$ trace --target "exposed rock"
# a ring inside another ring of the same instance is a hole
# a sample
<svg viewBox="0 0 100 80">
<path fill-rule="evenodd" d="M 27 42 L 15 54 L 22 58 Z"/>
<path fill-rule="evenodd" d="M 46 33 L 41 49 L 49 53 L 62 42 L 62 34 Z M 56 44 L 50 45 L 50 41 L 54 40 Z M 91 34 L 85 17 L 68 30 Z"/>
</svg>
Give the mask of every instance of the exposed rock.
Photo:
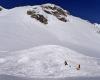
<svg viewBox="0 0 100 80">
<path fill-rule="evenodd" d="M 34 13 L 30 10 L 28 11 L 27 12 L 28 15 L 32 15 Z"/>
<path fill-rule="evenodd" d="M 58 8 L 55 6 L 51 7 L 53 6 L 42 6 L 43 8 L 55 10 Z"/>
<path fill-rule="evenodd" d="M 44 10 L 44 12 L 49 13 L 47 14 L 52 14 L 50 11 Z"/>
<path fill-rule="evenodd" d="M 37 14 L 34 10 L 28 10 L 27 13 L 29 15 L 31 15 L 31 17 L 36 19 L 45 24 L 48 24 L 48 20 L 42 15 L 41 14 Z"/>
<path fill-rule="evenodd" d="M 67 16 L 67 15 L 66 11 L 61 8 L 54 5 L 55 6 L 42 6 L 45 11 L 52 10 L 54 12 L 58 12 L 60 16 L 61 15 Z M 68 14 L 69 14 L 69 13 L 68 12 Z"/>
<path fill-rule="evenodd" d="M 59 18 L 58 19 L 64 22 L 67 22 L 67 20 L 63 17 Z"/>
<path fill-rule="evenodd" d="M 67 13 L 63 10 L 59 8 L 57 10 L 61 16 L 62 15 L 67 16 Z"/>
<path fill-rule="evenodd" d="M 48 24 L 48 20 L 42 15 L 38 14 L 32 14 L 31 17 L 36 19 L 45 24 Z"/>
<path fill-rule="evenodd" d="M 52 13 L 54 16 L 59 17 L 60 15 L 58 11 L 54 11 L 56 12 L 52 12 Z"/>
<path fill-rule="evenodd" d="M 49 14 L 54 16 L 59 20 L 65 22 L 69 21 L 67 19 L 67 15 L 69 15 L 69 11 L 68 13 L 67 11 L 62 9 L 61 7 L 51 4 L 43 4 L 45 5 L 37 6 L 33 7 L 32 10 L 28 10 L 27 13 L 29 15 L 33 18 L 34 18 L 41 22 L 41 23 L 48 24 L 48 19 L 46 18 L 46 14 Z"/>
<path fill-rule="evenodd" d="M 2 11 L 2 8 L 0 8 L 0 11 Z"/>
<path fill-rule="evenodd" d="M 48 5 L 49 6 L 45 5 L 42 5 L 43 10 L 48 14 L 52 14 L 53 15 L 60 20 L 64 22 L 67 22 L 67 18 L 66 20 L 67 15 L 71 14 L 70 13 L 55 5 L 52 6 Z"/>
</svg>

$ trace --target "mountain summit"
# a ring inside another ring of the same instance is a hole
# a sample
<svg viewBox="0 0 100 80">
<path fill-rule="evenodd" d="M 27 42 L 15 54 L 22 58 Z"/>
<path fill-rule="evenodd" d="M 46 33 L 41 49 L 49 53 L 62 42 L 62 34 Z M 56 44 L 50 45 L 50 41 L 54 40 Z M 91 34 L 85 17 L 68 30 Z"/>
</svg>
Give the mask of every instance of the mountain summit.
<svg viewBox="0 0 100 80">
<path fill-rule="evenodd" d="M 64 10 L 60 7 L 53 4 L 43 4 L 45 5 L 35 6 L 30 10 L 27 11 L 27 14 L 31 16 L 31 17 L 36 19 L 45 24 L 48 24 L 48 15 L 52 15 L 58 19 L 59 20 L 64 22 L 68 22 L 67 21 L 66 17 L 67 19 L 67 15 L 69 15 L 69 12 L 65 10 Z"/>
<path fill-rule="evenodd" d="M 76 17 L 72 15 L 66 10 L 65 10 L 60 7 L 53 4 L 42 4 L 44 5 L 28 6 L 18 7 L 11 9 L 5 9 L 1 10 L 0 15 L 0 74 L 4 74 L 25 77 L 33 78 L 34 77 L 62 77 L 83 76 L 100 76 L 100 59 L 97 58 L 100 58 L 100 35 L 98 31 L 98 28 L 93 24 L 89 22 L 78 17 Z M 68 63 L 65 66 L 64 62 Z"/>
<path fill-rule="evenodd" d="M 26 6 L 22 7 L 18 7 L 11 9 L 6 9 L 0 13 L 0 51 L 12 51 L 24 49 L 30 48 L 35 46 L 51 44 L 49 45 L 60 45 L 65 46 L 72 49 L 90 56 L 96 56 L 100 57 L 99 53 L 100 51 L 99 46 L 100 48 L 100 42 L 99 44 L 100 38 L 100 33 L 99 35 L 95 28 L 95 25 L 87 21 L 77 17 L 70 15 L 70 13 L 66 10 L 65 10 L 58 6 L 53 4 L 42 4 L 44 5 Z"/>
</svg>

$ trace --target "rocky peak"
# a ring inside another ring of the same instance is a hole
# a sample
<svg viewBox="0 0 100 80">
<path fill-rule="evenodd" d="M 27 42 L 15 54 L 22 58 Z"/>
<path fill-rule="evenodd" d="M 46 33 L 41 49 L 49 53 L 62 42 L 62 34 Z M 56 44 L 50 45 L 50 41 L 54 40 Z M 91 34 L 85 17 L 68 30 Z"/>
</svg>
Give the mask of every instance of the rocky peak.
<svg viewBox="0 0 100 80">
<path fill-rule="evenodd" d="M 30 10 L 26 12 L 28 13 L 27 14 L 31 16 L 31 18 L 34 18 L 40 21 L 41 23 L 48 24 L 48 20 L 44 17 L 44 15 L 36 13 L 33 9 L 32 11 Z"/>
<path fill-rule="evenodd" d="M 46 4 L 42 5 L 43 10 L 46 11 L 47 11 L 52 14 L 56 13 L 58 17 L 58 15 L 68 16 L 66 15 L 70 13 L 69 12 L 56 5 L 52 4 Z"/>
<path fill-rule="evenodd" d="M 28 10 L 27 13 L 29 15 L 33 18 L 34 18 L 45 24 L 48 24 L 48 20 L 46 14 L 52 15 L 56 17 L 58 20 L 65 22 L 67 22 L 67 18 L 66 20 L 67 15 L 69 15 L 69 12 L 65 10 L 60 7 L 53 4 L 44 4 L 39 6 L 35 6 L 31 9 L 33 10 Z"/>
<path fill-rule="evenodd" d="M 0 6 L 0 10 L 1 12 L 3 8 Z"/>
<path fill-rule="evenodd" d="M 42 7 L 44 11 L 45 12 L 49 14 L 53 15 L 58 19 L 64 22 L 67 22 L 67 19 L 66 18 L 69 13 L 69 12 L 66 11 L 60 7 L 53 4 L 45 4 L 43 5 L 42 6 Z"/>
</svg>

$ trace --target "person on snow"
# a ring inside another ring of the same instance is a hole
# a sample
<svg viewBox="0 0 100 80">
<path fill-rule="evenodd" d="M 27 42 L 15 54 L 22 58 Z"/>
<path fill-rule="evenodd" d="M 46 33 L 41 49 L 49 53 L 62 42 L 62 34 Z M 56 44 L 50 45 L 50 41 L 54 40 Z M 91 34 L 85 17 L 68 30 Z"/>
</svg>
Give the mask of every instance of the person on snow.
<svg viewBox="0 0 100 80">
<path fill-rule="evenodd" d="M 79 63 L 76 67 L 77 70 L 80 70 L 80 65 Z"/>
<path fill-rule="evenodd" d="M 68 65 L 67 61 L 64 62 L 65 66 Z"/>
</svg>

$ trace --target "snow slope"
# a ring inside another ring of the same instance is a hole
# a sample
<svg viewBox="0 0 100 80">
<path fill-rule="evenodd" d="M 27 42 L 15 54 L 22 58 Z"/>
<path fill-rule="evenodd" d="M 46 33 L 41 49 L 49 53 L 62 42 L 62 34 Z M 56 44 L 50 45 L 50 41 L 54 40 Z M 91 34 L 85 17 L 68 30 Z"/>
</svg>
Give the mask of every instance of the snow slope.
<svg viewBox="0 0 100 80">
<path fill-rule="evenodd" d="M 54 13 L 51 9 L 53 8 L 51 8 L 47 10 L 52 12 L 52 14 L 49 14 L 43 11 L 42 6 L 50 6 L 52 7 L 56 5 L 50 4 L 46 4 L 44 5 L 17 7 L 12 9 L 6 10 L 8 9 L 3 9 L 0 13 L 0 73 L 3 74 L 18 75 L 32 77 L 37 76 L 44 77 L 55 76 L 53 77 L 76 76 L 88 76 L 86 75 L 92 76 L 93 73 L 95 75 L 93 76 L 98 76 L 100 73 L 100 46 L 100 34 L 98 34 L 95 28 L 95 25 L 87 21 L 77 17 L 71 16 L 73 15 L 68 14 L 68 11 L 61 9 L 65 12 L 67 16 L 62 15 L 58 16 L 58 12 L 55 17 Z M 34 18 L 30 17 L 27 13 L 28 10 L 34 10 L 36 14 L 42 15 L 48 20 L 48 24 L 44 24 Z M 64 65 L 64 62 L 67 58 L 72 67 L 68 66 L 67 65 L 67 69 Z M 82 69 L 79 71 L 76 70 L 75 67 L 78 63 L 82 65 Z M 57 18 L 63 18 L 67 20 L 67 22 L 63 22 Z M 56 6 L 59 8 L 61 7 Z M 52 10 L 55 11 L 57 10 Z M 86 57 L 89 56 L 91 57 Z"/>
<path fill-rule="evenodd" d="M 68 47 L 74 50 L 85 54 L 91 56 L 95 57 L 99 57 L 100 59 L 100 48 L 99 50 L 100 44 L 100 35 L 95 32 L 94 25 L 88 22 L 77 17 L 75 17 L 71 15 L 67 15 L 67 17 L 65 17 L 69 20 L 67 22 L 63 22 L 59 20 L 54 16 L 50 14 L 48 14 L 42 11 L 40 5 L 36 6 L 32 6 L 18 7 L 8 10 L 4 9 L 6 10 L 1 11 L 0 16 L 0 51 L 11 51 L 25 49 L 33 47 L 39 45 L 44 45 L 49 44 L 60 45 Z M 33 19 L 28 15 L 27 14 L 27 10 L 30 10 L 34 8 L 38 8 L 36 10 L 36 12 L 43 14 L 48 19 L 48 23 L 49 24 L 45 25 L 35 19 Z"/>
<path fill-rule="evenodd" d="M 32 78 L 37 77 L 64 77 L 81 76 L 96 76 L 100 76 L 100 66 L 96 60 L 96 59 L 86 56 L 83 55 L 71 50 L 67 48 L 55 45 L 44 45 L 46 46 L 33 47 L 35 48 L 19 51 L 10 53 L 9 56 L 6 56 L 0 59 L 0 74 L 12 75 L 16 76 L 20 76 Z M 77 64 L 81 64 L 81 70 L 78 71 L 76 68 Z M 64 63 L 65 59 L 68 63 L 69 64 L 65 66 Z"/>
</svg>

